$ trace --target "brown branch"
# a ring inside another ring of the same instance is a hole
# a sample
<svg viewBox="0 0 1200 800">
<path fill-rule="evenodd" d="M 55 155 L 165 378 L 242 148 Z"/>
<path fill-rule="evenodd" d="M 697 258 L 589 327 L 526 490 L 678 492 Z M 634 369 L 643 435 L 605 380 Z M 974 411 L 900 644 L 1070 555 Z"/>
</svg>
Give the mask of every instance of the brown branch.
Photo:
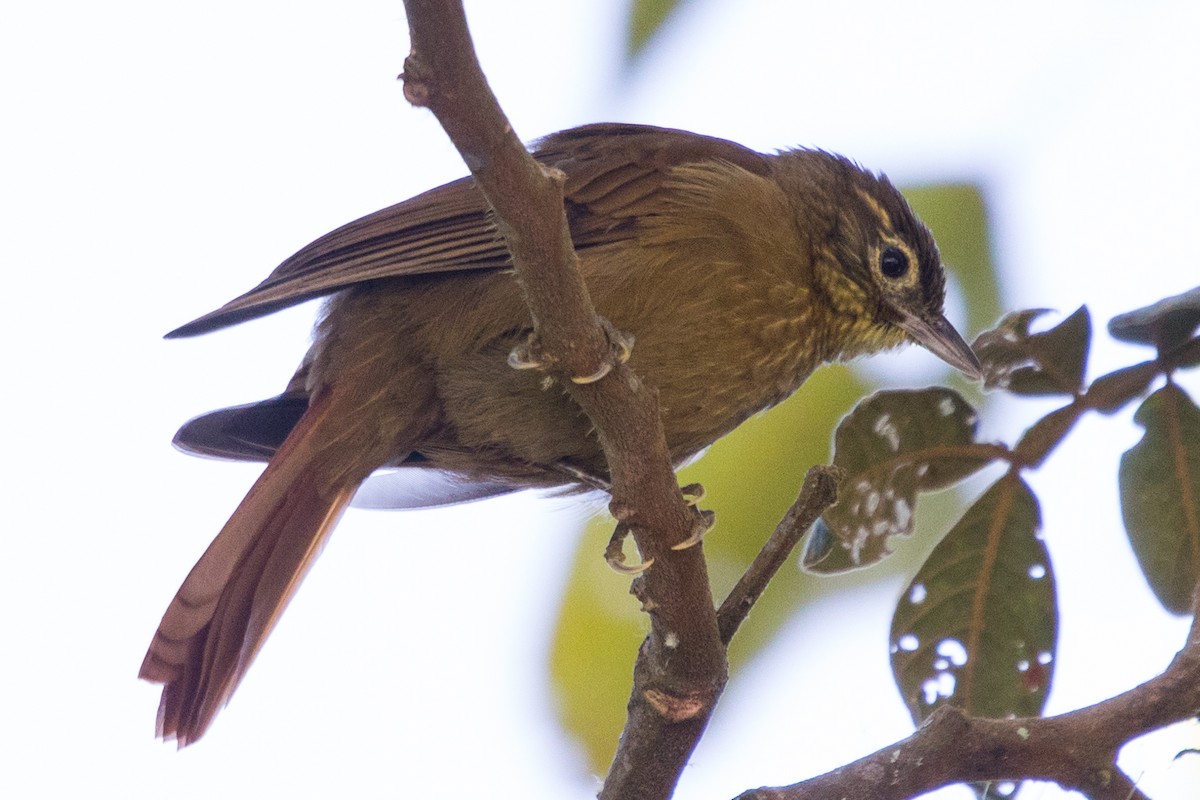
<svg viewBox="0 0 1200 800">
<path fill-rule="evenodd" d="M 799 494 L 764 546 L 717 611 L 718 625 L 722 642 L 727 646 L 770 581 L 787 560 L 792 551 L 819 516 L 836 502 L 838 485 L 844 474 L 840 468 L 820 465 L 809 469 Z"/>
<path fill-rule="evenodd" d="M 601 797 L 662 798 L 670 795 L 726 681 L 727 670 L 701 546 L 674 551 L 670 545 L 687 540 L 703 518 L 683 501 L 671 464 L 654 395 L 618 357 L 626 340 L 597 316 L 580 275 L 563 208 L 563 175 L 534 162 L 517 138 L 480 71 L 459 0 L 405 0 L 412 45 L 403 73 L 405 95 L 413 104 L 431 109 L 457 147 L 494 211 L 497 225 L 508 245 L 531 313 L 535 331 L 528 345 L 513 354 L 519 365 L 541 367 L 558 379 L 593 422 L 607 459 L 612 485 L 610 511 L 630 527 L 643 557 L 655 563 L 637 582 L 637 592 L 652 620 L 651 631 L 638 654 L 628 722 Z M 607 376 L 581 384 L 579 376 Z"/>
<path fill-rule="evenodd" d="M 1095 800 L 1145 800 L 1145 796 L 1116 765 L 1117 752 L 1125 743 L 1145 733 L 1200 714 L 1200 617 L 1194 619 L 1187 643 L 1162 674 L 1126 692 L 1086 708 L 1047 718 L 994 719 L 970 718 L 952 706 L 939 707 L 913 735 L 843 767 L 805 781 L 783 787 L 764 787 L 744 792 L 737 800 L 837 800 L 848 796 L 862 800 L 906 800 L 951 784 L 1028 779 L 1051 781 Z M 1200 589 L 1192 606 L 1200 609 Z"/>
</svg>

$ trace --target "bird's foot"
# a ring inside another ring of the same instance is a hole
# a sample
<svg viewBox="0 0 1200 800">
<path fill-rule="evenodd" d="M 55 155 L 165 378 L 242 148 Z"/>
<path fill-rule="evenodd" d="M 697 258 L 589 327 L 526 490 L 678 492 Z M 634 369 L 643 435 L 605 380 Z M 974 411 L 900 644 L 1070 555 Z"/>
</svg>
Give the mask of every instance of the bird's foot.
<svg viewBox="0 0 1200 800">
<path fill-rule="evenodd" d="M 618 522 L 610 540 L 605 550 L 605 560 L 612 569 L 620 574 L 632 576 L 640 574 L 650 567 L 655 562 L 652 558 L 635 565 L 627 565 L 623 547 L 625 539 L 629 537 L 630 527 L 624 522 Z"/>
<path fill-rule="evenodd" d="M 706 496 L 706 491 L 701 483 L 692 483 L 682 487 L 680 490 L 687 505 L 693 507 Z"/>
<path fill-rule="evenodd" d="M 512 348 L 507 359 L 507 363 L 511 368 L 519 370 L 540 369 L 546 366 L 546 362 L 542 359 L 540 348 L 536 343 L 534 334 L 530 334 L 524 342 Z"/>
<path fill-rule="evenodd" d="M 577 384 L 594 383 L 609 374 L 615 366 L 627 362 L 631 356 L 634 343 L 633 335 L 619 331 L 604 317 L 596 317 L 609 346 L 609 351 L 593 373 L 585 375 L 571 376 L 570 380 Z M 506 361 L 511 368 L 520 370 L 541 369 L 548 369 L 554 360 L 545 356 L 536 332 L 529 334 L 525 341 L 512 348 Z"/>
<path fill-rule="evenodd" d="M 696 519 L 693 525 L 692 531 L 688 538 L 683 541 L 671 546 L 671 549 L 676 551 L 688 549 L 702 542 L 704 537 L 715 525 L 715 513 L 711 510 L 702 510 L 696 509 Z"/>
<path fill-rule="evenodd" d="M 626 363 L 630 358 L 634 344 L 634 335 L 620 331 L 606 319 L 598 316 L 598 321 L 609 344 L 609 354 L 603 360 L 595 372 L 590 375 L 574 376 L 570 379 L 577 384 L 586 384 L 595 382 L 606 376 L 617 365 Z"/>
</svg>

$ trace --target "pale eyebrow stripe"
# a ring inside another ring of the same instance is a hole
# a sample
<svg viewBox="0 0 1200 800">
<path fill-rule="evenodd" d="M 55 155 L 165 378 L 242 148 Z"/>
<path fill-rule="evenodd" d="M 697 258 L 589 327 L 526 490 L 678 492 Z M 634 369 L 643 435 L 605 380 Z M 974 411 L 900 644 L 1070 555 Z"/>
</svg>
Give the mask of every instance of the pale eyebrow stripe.
<svg viewBox="0 0 1200 800">
<path fill-rule="evenodd" d="M 874 197 L 861 188 L 855 187 L 855 191 L 864 202 L 875 214 L 880 220 L 887 231 L 892 232 L 894 229 L 890 215 Z"/>
</svg>

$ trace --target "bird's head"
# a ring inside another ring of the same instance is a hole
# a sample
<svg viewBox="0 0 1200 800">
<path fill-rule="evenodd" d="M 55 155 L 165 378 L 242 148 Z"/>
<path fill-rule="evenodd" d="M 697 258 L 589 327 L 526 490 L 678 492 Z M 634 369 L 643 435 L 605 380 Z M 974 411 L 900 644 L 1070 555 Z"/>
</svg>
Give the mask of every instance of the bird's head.
<svg viewBox="0 0 1200 800">
<path fill-rule="evenodd" d="M 945 273 L 932 233 L 917 217 L 901 194 L 885 176 L 872 174 L 845 158 L 818 151 L 800 151 L 815 161 L 807 166 L 818 173 L 825 199 L 818 213 L 828 221 L 824 238 L 813 243 L 817 251 L 818 284 L 828 295 L 829 304 L 846 318 L 847 351 L 870 352 L 914 341 L 971 378 L 981 377 L 981 365 L 972 350 L 944 315 Z"/>
</svg>

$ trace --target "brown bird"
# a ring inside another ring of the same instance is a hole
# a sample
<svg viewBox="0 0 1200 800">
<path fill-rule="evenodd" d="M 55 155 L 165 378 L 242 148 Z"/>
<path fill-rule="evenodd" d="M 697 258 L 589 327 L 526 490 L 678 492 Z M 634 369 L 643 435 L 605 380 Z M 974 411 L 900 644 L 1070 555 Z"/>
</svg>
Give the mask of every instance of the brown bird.
<svg viewBox="0 0 1200 800">
<path fill-rule="evenodd" d="M 164 615 L 140 670 L 141 677 L 164 684 L 157 733 L 185 745 L 198 739 L 230 697 L 347 504 L 370 474 L 381 467 L 430 468 L 455 477 L 446 502 L 536 486 L 603 485 L 608 468 L 589 422 L 562 390 L 546 386 L 537 371 L 511 369 L 506 358 L 531 332 L 530 317 L 483 198 L 470 180 L 463 178 L 351 223 L 309 244 L 249 292 L 168 335 L 189 336 L 232 325 L 317 296 L 331 294 L 306 359 L 283 394 L 260 403 L 213 412 L 185 424 L 175 439 L 183 450 L 270 463 L 186 579 Z M 818 366 L 915 341 L 972 377 L 980 371 L 975 355 L 943 316 L 944 274 L 934 239 L 890 182 L 837 155 L 803 148 L 766 156 L 731 142 L 681 131 L 631 125 L 591 125 L 552 135 L 541 142 L 535 157 L 566 172 L 566 211 L 582 272 L 599 313 L 636 338 L 629 364 L 657 392 L 671 456 L 681 463 L 759 412 L 790 396 Z"/>
</svg>

